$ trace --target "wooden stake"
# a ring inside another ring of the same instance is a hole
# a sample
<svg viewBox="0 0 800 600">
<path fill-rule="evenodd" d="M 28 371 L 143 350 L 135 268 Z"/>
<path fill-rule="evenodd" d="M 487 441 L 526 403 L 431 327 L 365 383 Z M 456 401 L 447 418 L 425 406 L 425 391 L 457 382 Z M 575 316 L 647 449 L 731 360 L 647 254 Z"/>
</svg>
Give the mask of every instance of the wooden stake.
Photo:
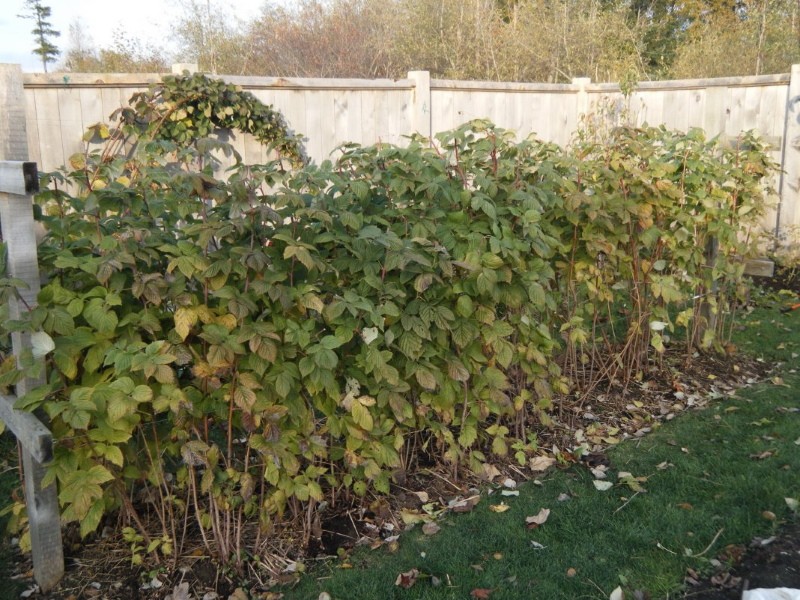
<svg viewBox="0 0 800 600">
<path fill-rule="evenodd" d="M 35 307 L 40 285 L 31 193 L 37 191 L 38 179 L 34 163 L 27 162 L 28 156 L 22 74 L 19 65 L 0 65 L 0 104 L 4 109 L 0 114 L 0 223 L 3 241 L 7 244 L 8 276 L 24 281 L 29 289 L 20 290 L 21 302 L 15 298 L 9 301 L 9 319 L 18 320 L 23 312 Z M 21 442 L 26 503 L 30 529 L 34 577 L 43 592 L 52 589 L 64 574 L 64 564 L 56 484 L 43 487 L 42 482 L 46 471 L 44 463 L 52 458 L 52 438 L 49 432 L 33 415 L 14 410 L 12 398 L 0 397 L 0 416 Z M 12 336 L 13 352 L 19 362 L 21 355 L 31 350 L 30 332 L 14 332 Z M 17 398 L 46 382 L 43 367 L 38 376 L 23 379 L 16 386 Z"/>
</svg>

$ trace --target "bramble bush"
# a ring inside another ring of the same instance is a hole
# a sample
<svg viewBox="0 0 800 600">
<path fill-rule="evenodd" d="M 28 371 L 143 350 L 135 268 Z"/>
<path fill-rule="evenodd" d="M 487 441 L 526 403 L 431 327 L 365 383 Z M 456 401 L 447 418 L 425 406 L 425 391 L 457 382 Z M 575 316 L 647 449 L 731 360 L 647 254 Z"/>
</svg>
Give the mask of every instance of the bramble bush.
<svg viewBox="0 0 800 600">
<path fill-rule="evenodd" d="M 721 316 L 735 300 L 748 243 L 743 234 L 763 205 L 762 181 L 772 167 L 758 141 L 748 136 L 737 150 L 724 150 L 695 131 L 685 135 L 654 128 L 619 128 L 603 146 L 583 137 L 568 150 L 531 138 L 517 143 L 511 133 L 477 120 L 430 140 L 414 137 L 407 146 L 346 146 L 337 162 L 305 166 L 301 147 L 280 116 L 233 86 L 196 76 L 171 78 L 133 99 L 114 129 L 97 124 L 87 136 L 87 152 L 70 158 L 70 167 L 49 176 L 50 187 L 37 198 L 49 233 L 39 252 L 47 281 L 27 322 L 7 325 L 47 333 L 54 339 L 46 385 L 19 399 L 19 408 L 45 410 L 57 442 L 49 479 L 58 481 L 63 518 L 88 535 L 111 511 L 122 511 L 134 557 L 179 554 L 188 527 L 196 528 L 218 560 L 240 567 L 249 555 L 260 555 L 271 532 L 286 519 L 300 519 L 308 533 L 318 503 L 390 490 L 393 475 L 414 467 L 418 456 L 477 471 L 494 454 L 524 463 L 536 448 L 536 427 L 551 427 L 559 398 L 573 389 L 586 389 L 603 380 L 635 377 L 668 345 L 667 332 L 683 328 L 689 349 L 718 340 L 712 328 L 697 340 L 698 294 Z M 229 145 L 210 135 L 219 127 L 251 132 L 278 153 L 274 162 L 246 166 Z M 710 264 L 704 246 L 714 236 L 719 249 Z M 225 174 L 218 171 L 221 153 L 234 161 Z M 628 308 L 617 332 L 620 305 Z"/>
</svg>

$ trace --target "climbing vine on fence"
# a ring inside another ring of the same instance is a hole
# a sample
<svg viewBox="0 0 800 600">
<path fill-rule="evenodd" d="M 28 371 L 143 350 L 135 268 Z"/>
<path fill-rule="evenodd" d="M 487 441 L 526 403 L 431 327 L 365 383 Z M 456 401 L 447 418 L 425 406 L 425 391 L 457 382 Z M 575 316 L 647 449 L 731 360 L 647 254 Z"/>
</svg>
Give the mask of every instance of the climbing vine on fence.
<svg viewBox="0 0 800 600">
<path fill-rule="evenodd" d="M 762 207 L 761 181 L 771 166 L 755 139 L 735 151 L 724 151 L 695 132 L 684 135 L 657 129 L 620 129 L 609 146 L 580 143 L 568 152 L 532 138 L 518 143 L 511 133 L 477 120 L 429 141 L 414 137 L 407 146 L 345 147 L 339 160 L 287 171 L 280 157 L 262 166 L 235 163 L 223 176 L 214 169 L 216 155 L 233 152 L 225 142 L 207 137 L 217 127 L 237 127 L 264 136 L 300 164 L 302 153 L 280 118 L 227 85 L 196 77 L 171 79 L 133 99 L 116 130 L 97 125 L 90 135 L 108 138 L 107 146 L 71 158 L 71 167 L 50 176 L 50 188 L 38 198 L 49 234 L 39 252 L 47 282 L 27 322 L 9 326 L 45 332 L 54 339 L 47 384 L 19 399 L 20 408 L 47 412 L 58 444 L 48 478 L 58 480 L 65 521 L 77 521 L 85 536 L 112 510 L 120 510 L 131 526 L 126 532 L 137 559 L 180 552 L 187 519 L 199 529 L 211 553 L 240 567 L 248 553 L 258 555 L 275 523 L 291 515 L 310 525 L 318 502 L 390 489 L 392 478 L 413 465 L 420 453 L 458 468 L 477 469 L 494 454 L 524 463 L 536 446 L 535 428 L 552 426 L 559 398 L 576 388 L 619 376 L 609 364 L 640 371 L 670 343 L 666 334 L 697 321 L 693 289 L 714 290 L 713 310 L 725 311 L 741 278 L 744 223 Z M 720 241 L 715 263 L 704 263 L 702 244 L 711 235 Z M 161 522 L 160 532 L 144 526 L 143 505 Z M 612 330 L 620 306 L 628 311 L 620 330 Z"/>
</svg>

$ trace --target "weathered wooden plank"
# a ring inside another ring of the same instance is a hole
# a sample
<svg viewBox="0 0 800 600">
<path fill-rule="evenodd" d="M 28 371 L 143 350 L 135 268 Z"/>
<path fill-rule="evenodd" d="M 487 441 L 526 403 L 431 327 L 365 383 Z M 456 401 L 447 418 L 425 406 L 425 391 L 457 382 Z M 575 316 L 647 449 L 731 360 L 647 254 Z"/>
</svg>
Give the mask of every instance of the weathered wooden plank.
<svg viewBox="0 0 800 600">
<path fill-rule="evenodd" d="M 48 450 L 43 431 L 31 422 L 32 415 L 26 418 L 10 411 L 7 423 L 22 442 L 22 456 L 26 502 L 29 521 L 34 576 L 42 591 L 51 590 L 64 574 L 64 564 L 56 483 L 44 487 L 42 483 L 45 473 L 44 460 L 52 456 L 52 445 Z M 20 300 L 12 296 L 8 303 L 9 319 L 18 320 L 24 311 L 36 306 L 36 299 L 40 286 L 31 196 L 0 193 L 0 226 L 6 247 L 9 275 L 26 283 L 28 288 L 19 290 Z M 0 114 L 0 161 L 10 160 L 26 162 L 28 152 L 25 122 L 25 103 L 21 68 L 17 65 L 0 65 L 0 104 L 4 109 Z M 17 359 L 32 348 L 29 333 L 16 332 L 11 335 L 13 352 Z M 39 377 L 25 377 L 16 386 L 17 398 L 46 382 L 42 364 Z M 10 401 L 4 398 L 0 412 L 7 414 Z"/>
<path fill-rule="evenodd" d="M 761 277 L 772 277 L 774 274 L 774 269 L 775 265 L 773 261 L 761 258 L 759 259 L 750 259 L 745 262 L 745 269 L 744 271 L 745 275 Z"/>
<path fill-rule="evenodd" d="M 780 191 L 780 202 L 775 232 L 779 237 L 787 227 L 800 226 L 800 65 L 793 65 L 791 75 L 791 81 L 788 92 L 783 135 L 784 140 L 782 160 L 783 174 Z"/>
<path fill-rule="evenodd" d="M 431 80 L 429 71 L 412 71 L 408 73 L 408 78 L 414 81 L 412 117 L 412 130 L 426 137 L 430 138 L 432 133 L 431 94 Z"/>
<path fill-rule="evenodd" d="M 53 457 L 53 442 L 51 432 L 31 413 L 13 409 L 17 397 L 0 395 L 0 419 L 15 435 L 24 449 L 38 462 L 44 464 L 50 462 Z"/>
<path fill-rule="evenodd" d="M 36 163 L 21 161 L 4 161 L 0 160 L 0 192 L 8 194 L 25 195 L 39 192 L 38 172 Z"/>
<path fill-rule="evenodd" d="M 60 115 L 57 90 L 35 90 L 35 99 L 40 148 L 41 163 L 37 166 L 44 171 L 52 171 L 65 163 L 64 158 L 61 134 Z"/>
</svg>

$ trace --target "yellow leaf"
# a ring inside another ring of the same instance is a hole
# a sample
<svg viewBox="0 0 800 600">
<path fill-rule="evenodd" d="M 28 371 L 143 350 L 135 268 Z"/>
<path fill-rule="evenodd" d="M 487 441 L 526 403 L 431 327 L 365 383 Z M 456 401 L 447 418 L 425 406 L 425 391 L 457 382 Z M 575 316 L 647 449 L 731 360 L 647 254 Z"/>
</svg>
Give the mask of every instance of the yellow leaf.
<svg viewBox="0 0 800 600">
<path fill-rule="evenodd" d="M 497 513 L 501 513 L 505 512 L 509 510 L 510 506 L 505 504 L 506 503 L 501 502 L 500 504 L 492 505 L 489 506 L 489 509 L 493 512 Z"/>
</svg>

